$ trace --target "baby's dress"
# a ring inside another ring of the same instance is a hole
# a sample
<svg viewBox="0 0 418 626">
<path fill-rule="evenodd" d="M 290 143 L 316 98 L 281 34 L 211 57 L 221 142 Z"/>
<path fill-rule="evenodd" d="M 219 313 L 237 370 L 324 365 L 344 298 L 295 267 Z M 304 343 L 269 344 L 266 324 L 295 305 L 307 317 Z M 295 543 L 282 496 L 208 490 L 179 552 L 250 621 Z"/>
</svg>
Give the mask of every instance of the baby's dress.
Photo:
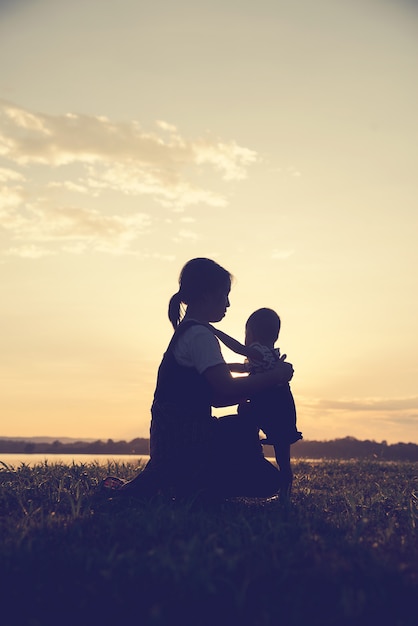
<svg viewBox="0 0 418 626">
<path fill-rule="evenodd" d="M 262 361 L 257 361 L 250 359 L 251 358 L 246 359 L 250 373 L 261 373 L 274 368 L 275 365 L 280 358 L 280 350 L 277 348 L 270 348 L 257 342 L 253 342 L 250 347 L 255 348 L 260 352 L 263 358 Z"/>
<path fill-rule="evenodd" d="M 256 419 L 260 429 L 266 434 L 268 442 L 272 444 L 279 443 L 294 443 L 302 438 L 302 433 L 296 429 L 296 409 L 289 383 L 285 383 L 258 393 L 253 396 L 249 402 L 245 403 L 245 410 L 251 410 Z M 246 359 L 248 370 L 251 374 L 261 373 L 274 368 L 276 364 L 280 359 L 280 350 L 276 348 L 270 348 L 254 341 L 250 346 L 257 349 L 263 357 L 262 361 L 257 361 L 250 359 Z M 240 411 L 244 408 L 241 404 Z"/>
</svg>

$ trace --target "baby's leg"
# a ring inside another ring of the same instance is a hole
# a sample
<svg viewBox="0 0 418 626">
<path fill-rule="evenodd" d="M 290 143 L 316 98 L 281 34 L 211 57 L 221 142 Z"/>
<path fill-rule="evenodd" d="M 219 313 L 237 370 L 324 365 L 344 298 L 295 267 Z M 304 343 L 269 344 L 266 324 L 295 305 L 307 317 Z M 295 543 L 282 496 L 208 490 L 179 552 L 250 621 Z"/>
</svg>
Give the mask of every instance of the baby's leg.
<svg viewBox="0 0 418 626">
<path fill-rule="evenodd" d="M 290 497 L 293 479 L 293 474 L 290 459 L 290 444 L 286 443 L 276 443 L 274 446 L 276 460 L 280 470 L 281 482 L 280 499 L 284 501 Z"/>
</svg>

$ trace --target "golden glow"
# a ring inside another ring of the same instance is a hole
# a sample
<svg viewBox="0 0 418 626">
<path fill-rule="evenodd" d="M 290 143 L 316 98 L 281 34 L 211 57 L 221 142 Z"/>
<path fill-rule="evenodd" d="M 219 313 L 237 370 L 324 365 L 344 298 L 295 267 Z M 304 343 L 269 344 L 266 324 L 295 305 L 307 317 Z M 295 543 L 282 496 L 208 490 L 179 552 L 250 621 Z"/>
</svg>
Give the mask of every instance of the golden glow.
<svg viewBox="0 0 418 626">
<path fill-rule="evenodd" d="M 195 256 L 212 256 L 235 275 L 230 308 L 220 327 L 243 341 L 245 320 L 253 310 L 265 305 L 276 309 L 283 320 L 279 345 L 296 368 L 292 388 L 298 407 L 299 425 L 306 439 L 351 436 L 378 440 L 418 442 L 417 236 L 418 158 L 417 129 L 418 12 L 409 2 L 304 2 L 247 3 L 238 10 L 232 1 L 199 7 L 187 0 L 170 5 L 122 0 L 118 3 L 41 1 L 1 8 L 0 105 L 0 274 L 1 286 L 0 436 L 46 435 L 124 439 L 148 435 L 149 413 L 157 367 L 172 332 L 166 314 L 169 297 L 177 290 L 177 276 L 184 262 Z"/>
</svg>

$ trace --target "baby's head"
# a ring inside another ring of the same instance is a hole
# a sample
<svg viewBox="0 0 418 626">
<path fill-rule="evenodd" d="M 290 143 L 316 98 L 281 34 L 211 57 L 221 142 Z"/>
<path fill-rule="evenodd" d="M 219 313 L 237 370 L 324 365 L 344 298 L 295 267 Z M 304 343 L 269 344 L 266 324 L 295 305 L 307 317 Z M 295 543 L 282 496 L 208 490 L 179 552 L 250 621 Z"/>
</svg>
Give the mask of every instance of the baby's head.
<svg viewBox="0 0 418 626">
<path fill-rule="evenodd" d="M 245 346 L 255 342 L 272 347 L 278 338 L 281 322 L 279 316 L 274 310 L 267 308 L 261 308 L 251 314 L 246 323 Z"/>
</svg>

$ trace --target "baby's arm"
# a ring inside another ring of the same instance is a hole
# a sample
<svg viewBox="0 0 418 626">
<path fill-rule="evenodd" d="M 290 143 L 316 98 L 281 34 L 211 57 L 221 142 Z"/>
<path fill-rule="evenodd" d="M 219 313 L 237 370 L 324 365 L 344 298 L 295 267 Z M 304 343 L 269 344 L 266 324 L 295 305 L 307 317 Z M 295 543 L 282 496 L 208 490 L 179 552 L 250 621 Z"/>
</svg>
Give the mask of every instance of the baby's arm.
<svg viewBox="0 0 418 626">
<path fill-rule="evenodd" d="M 248 364 L 246 363 L 229 363 L 227 364 L 231 372 L 238 373 L 244 373 L 242 374 L 249 373 L 249 371 Z"/>
</svg>

